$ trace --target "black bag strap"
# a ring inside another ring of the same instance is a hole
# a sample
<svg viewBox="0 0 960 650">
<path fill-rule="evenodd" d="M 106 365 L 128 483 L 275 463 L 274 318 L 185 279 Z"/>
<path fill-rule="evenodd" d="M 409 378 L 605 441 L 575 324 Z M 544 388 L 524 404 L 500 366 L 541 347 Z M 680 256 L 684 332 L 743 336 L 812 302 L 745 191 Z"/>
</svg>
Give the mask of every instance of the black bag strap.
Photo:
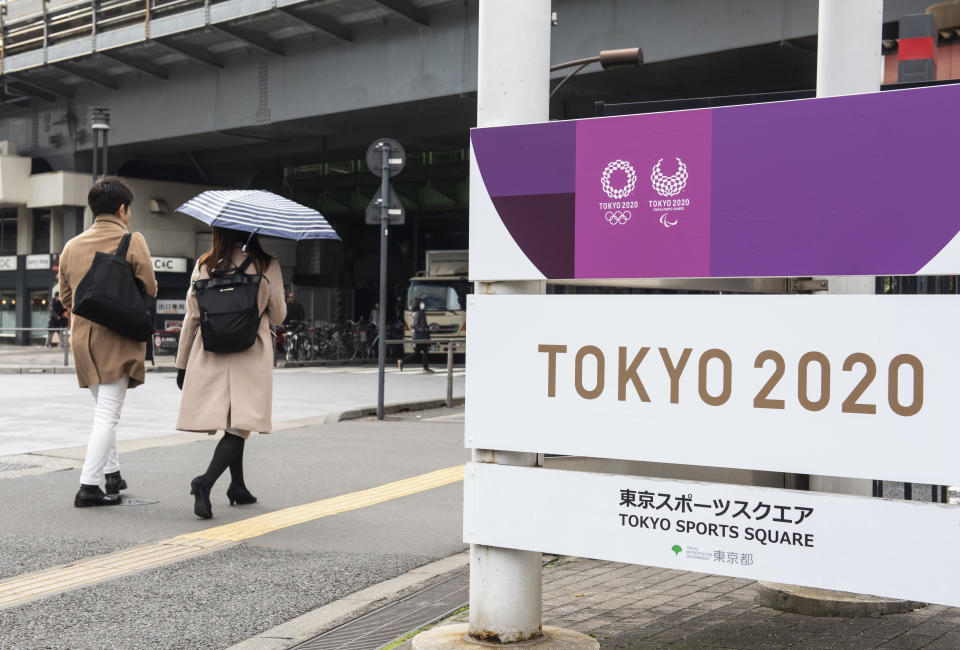
<svg viewBox="0 0 960 650">
<path fill-rule="evenodd" d="M 127 254 L 131 238 L 131 233 L 128 232 L 122 237 L 119 245 L 115 253 L 116 256 L 121 257 L 125 259 Z"/>
<path fill-rule="evenodd" d="M 220 270 L 216 267 L 210 270 L 210 275 L 216 277 L 222 277 L 230 275 L 239 275 L 244 274 L 246 270 L 252 261 L 252 258 L 248 256 L 239 266 L 235 265 L 228 269 L 224 270 Z M 221 260 L 222 262 L 226 260 Z"/>
</svg>

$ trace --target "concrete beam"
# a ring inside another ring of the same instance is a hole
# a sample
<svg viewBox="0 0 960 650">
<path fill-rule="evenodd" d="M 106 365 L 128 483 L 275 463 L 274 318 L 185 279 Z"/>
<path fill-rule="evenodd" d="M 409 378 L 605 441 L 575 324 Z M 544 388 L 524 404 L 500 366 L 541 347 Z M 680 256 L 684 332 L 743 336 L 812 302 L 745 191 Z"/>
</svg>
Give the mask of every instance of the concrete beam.
<svg viewBox="0 0 960 650">
<path fill-rule="evenodd" d="M 48 95 L 61 98 L 72 98 L 74 93 L 54 82 L 39 82 L 29 79 L 22 75 L 5 75 L 6 78 L 13 80 L 21 86 L 29 87 Z"/>
<path fill-rule="evenodd" d="M 103 51 L 99 52 L 102 56 L 122 64 L 137 71 L 160 80 L 167 81 L 169 77 L 166 71 L 161 67 L 146 61 L 136 61 L 126 56 L 118 54 L 117 51 L 112 50 L 110 51 Z"/>
<path fill-rule="evenodd" d="M 98 86 L 111 90 L 118 90 L 118 85 L 115 81 L 104 75 L 80 69 L 79 67 L 65 63 L 56 63 L 51 66 L 69 74 L 90 82 Z"/>
<path fill-rule="evenodd" d="M 301 11 L 288 7 L 278 7 L 278 11 L 290 17 L 304 25 L 331 35 L 340 40 L 351 43 L 353 39 L 351 31 L 345 26 L 332 20 L 318 16 L 309 16 Z"/>
<path fill-rule="evenodd" d="M 425 12 L 407 0 L 373 0 L 378 4 L 407 19 L 417 24 L 424 26 L 429 26 L 429 21 Z"/>
<path fill-rule="evenodd" d="M 260 51 L 277 56 L 283 57 L 284 53 L 281 47 L 275 41 L 253 33 L 249 30 L 239 28 L 220 24 L 214 24 L 210 26 L 216 30 L 231 37 L 241 41 Z"/>
<path fill-rule="evenodd" d="M 155 39 L 153 42 L 159 43 L 166 48 L 183 55 L 197 62 L 215 69 L 220 70 L 224 68 L 223 64 L 205 49 L 182 43 L 178 43 L 168 40 Z"/>
</svg>

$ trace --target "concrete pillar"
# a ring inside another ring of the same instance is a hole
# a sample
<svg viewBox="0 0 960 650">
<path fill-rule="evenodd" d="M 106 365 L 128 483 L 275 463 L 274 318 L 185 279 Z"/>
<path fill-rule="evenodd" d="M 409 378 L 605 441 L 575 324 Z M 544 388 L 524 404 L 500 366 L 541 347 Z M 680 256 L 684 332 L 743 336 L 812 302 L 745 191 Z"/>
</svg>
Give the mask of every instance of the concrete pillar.
<svg viewBox="0 0 960 650">
<path fill-rule="evenodd" d="M 50 225 L 50 244 L 49 249 L 52 254 L 58 254 L 62 251 L 65 240 L 65 208 L 61 206 L 51 208 Z"/>
<path fill-rule="evenodd" d="M 882 34 L 883 0 L 820 0 L 818 22 L 817 97 L 824 97 L 880 91 L 882 68 Z M 870 480 L 810 475 L 810 490 L 872 496 L 872 484 Z M 875 276 L 858 277 L 842 276 L 830 279 L 829 293 L 854 294 L 875 294 Z"/>
<path fill-rule="evenodd" d="M 550 10 L 551 0 L 480 0 L 478 31 L 478 126 L 494 126 L 549 121 Z M 468 632 L 472 637 L 506 643 L 524 641 L 541 636 L 541 553 L 471 545 L 470 608 Z M 538 455 L 534 453 L 515 453 L 490 450 L 473 450 L 473 459 L 477 462 L 489 462 L 533 467 L 538 465 Z M 477 293 L 520 294 L 545 292 L 545 282 L 477 282 Z"/>
<path fill-rule="evenodd" d="M 17 206 L 17 254 L 22 255 L 31 254 L 33 251 L 33 219 L 32 210 L 24 206 Z"/>
</svg>

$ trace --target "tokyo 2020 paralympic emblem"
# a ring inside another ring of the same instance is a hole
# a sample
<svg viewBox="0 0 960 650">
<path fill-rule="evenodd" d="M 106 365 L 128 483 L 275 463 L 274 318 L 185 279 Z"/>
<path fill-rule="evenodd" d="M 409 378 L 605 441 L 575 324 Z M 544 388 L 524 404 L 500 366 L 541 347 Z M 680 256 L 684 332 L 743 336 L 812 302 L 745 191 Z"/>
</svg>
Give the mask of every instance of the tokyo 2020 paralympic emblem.
<svg viewBox="0 0 960 650">
<path fill-rule="evenodd" d="M 630 195 L 635 189 L 637 178 L 635 170 L 629 162 L 622 160 L 615 160 L 607 165 L 602 175 L 601 182 L 603 191 L 612 199 L 623 199 Z M 622 187 L 614 187 L 611 183 L 611 176 L 616 170 L 621 170 L 627 175 L 627 183 Z"/>
<path fill-rule="evenodd" d="M 678 165 L 678 171 L 672 175 L 667 176 L 662 173 L 661 169 L 662 157 L 654 166 L 650 178 L 653 189 L 661 196 L 666 197 L 672 197 L 678 194 L 685 188 L 688 178 L 688 174 L 686 166 L 680 158 L 676 158 Z"/>
</svg>

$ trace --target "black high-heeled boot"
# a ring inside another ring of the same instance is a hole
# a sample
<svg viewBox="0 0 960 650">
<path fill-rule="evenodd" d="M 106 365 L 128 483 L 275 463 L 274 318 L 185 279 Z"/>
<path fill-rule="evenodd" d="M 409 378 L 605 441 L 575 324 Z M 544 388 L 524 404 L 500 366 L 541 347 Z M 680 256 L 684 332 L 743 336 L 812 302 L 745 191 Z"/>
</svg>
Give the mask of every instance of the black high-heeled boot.
<svg viewBox="0 0 960 650">
<path fill-rule="evenodd" d="M 106 494 L 111 495 L 119 494 L 120 491 L 127 489 L 127 483 L 122 477 L 119 470 L 115 472 L 105 474 L 105 490 Z"/>
<path fill-rule="evenodd" d="M 241 505 L 245 505 L 252 504 L 257 502 L 257 498 L 249 492 L 245 486 L 238 486 L 234 483 L 231 482 L 226 493 L 232 507 L 234 504 Z"/>
<path fill-rule="evenodd" d="M 191 487 L 190 494 L 195 496 L 194 512 L 196 516 L 204 519 L 208 519 L 212 518 L 212 507 L 209 496 L 210 492 L 210 487 L 205 484 L 203 476 L 198 476 L 191 481 Z"/>
</svg>

